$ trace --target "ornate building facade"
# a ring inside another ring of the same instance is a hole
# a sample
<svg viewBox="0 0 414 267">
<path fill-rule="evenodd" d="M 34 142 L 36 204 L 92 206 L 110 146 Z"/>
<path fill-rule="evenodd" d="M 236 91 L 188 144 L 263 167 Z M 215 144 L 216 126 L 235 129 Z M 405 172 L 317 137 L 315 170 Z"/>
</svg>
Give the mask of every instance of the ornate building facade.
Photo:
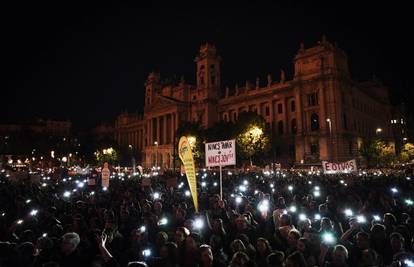
<svg viewBox="0 0 414 267">
<path fill-rule="evenodd" d="M 358 151 L 362 144 L 363 139 L 378 135 L 387 140 L 392 140 L 391 121 L 392 106 L 389 101 L 387 88 L 377 81 L 359 82 L 352 80 L 348 67 L 348 59 L 344 51 L 329 42 L 324 37 L 314 47 L 305 48 L 302 43 L 293 60 L 294 76 L 288 81 L 282 69 L 278 81 L 274 80 L 271 75 L 267 76 L 266 84 L 262 85 L 258 78 L 254 84 L 246 80 L 246 85 L 223 89 L 221 85 L 220 64 L 221 59 L 214 46 L 208 44 L 202 45 L 195 59 L 196 67 L 196 85 L 187 84 L 183 79 L 177 84 L 161 84 L 160 75 L 156 73 L 150 73 L 145 84 L 145 101 L 144 112 L 142 116 L 127 114 L 118 115 L 115 125 L 115 138 L 119 144 L 132 147 L 141 155 L 142 164 L 147 167 L 155 165 L 166 167 L 172 167 L 175 132 L 184 121 L 198 122 L 206 129 L 219 120 L 236 121 L 240 112 L 253 111 L 265 118 L 267 130 L 277 136 L 278 142 L 273 142 L 276 153 L 276 161 L 286 163 L 320 163 L 321 160 L 342 161 L 358 157 Z"/>
</svg>

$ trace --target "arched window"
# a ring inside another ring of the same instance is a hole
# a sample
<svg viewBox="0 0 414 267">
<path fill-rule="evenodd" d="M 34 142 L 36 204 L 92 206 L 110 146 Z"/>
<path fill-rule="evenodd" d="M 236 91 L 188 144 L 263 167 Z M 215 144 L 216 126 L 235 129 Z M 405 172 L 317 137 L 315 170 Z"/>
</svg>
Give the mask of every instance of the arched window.
<svg viewBox="0 0 414 267">
<path fill-rule="evenodd" d="M 315 155 L 319 154 L 319 145 L 316 143 L 312 143 L 310 146 L 311 151 L 311 155 Z"/>
<path fill-rule="evenodd" d="M 295 100 L 292 100 L 291 103 L 291 112 L 295 112 L 296 111 Z"/>
<path fill-rule="evenodd" d="M 291 122 L 291 132 L 292 134 L 296 134 L 297 132 L 297 124 L 296 119 L 292 119 Z"/>
<path fill-rule="evenodd" d="M 278 133 L 281 135 L 283 135 L 283 121 L 279 121 L 278 124 Z"/>
<path fill-rule="evenodd" d="M 311 116 L 311 131 L 315 131 L 319 129 L 319 118 L 318 114 L 314 113 Z"/>
</svg>

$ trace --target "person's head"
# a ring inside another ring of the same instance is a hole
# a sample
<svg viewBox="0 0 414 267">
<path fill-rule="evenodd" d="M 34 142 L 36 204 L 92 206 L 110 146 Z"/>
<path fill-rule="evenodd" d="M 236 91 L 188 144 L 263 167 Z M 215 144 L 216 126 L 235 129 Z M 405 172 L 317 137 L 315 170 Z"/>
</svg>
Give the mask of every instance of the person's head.
<svg viewBox="0 0 414 267">
<path fill-rule="evenodd" d="M 283 207 L 287 204 L 285 204 L 285 200 L 284 197 L 279 197 L 278 200 L 278 205 L 282 207 Z"/>
<path fill-rule="evenodd" d="M 188 229 L 184 227 L 179 227 L 176 229 L 175 236 L 175 242 L 178 244 L 180 244 L 184 242 L 186 238 L 190 233 Z"/>
<path fill-rule="evenodd" d="M 247 251 L 246 250 L 246 248 L 243 242 L 239 239 L 236 239 L 232 241 L 230 245 L 231 251 L 233 254 L 240 251 L 243 252 Z"/>
<path fill-rule="evenodd" d="M 311 220 L 307 218 L 303 220 L 300 220 L 298 223 L 298 229 L 302 231 L 302 230 L 307 231 L 309 231 L 310 230 L 312 226 L 311 221 Z"/>
<path fill-rule="evenodd" d="M 356 243 L 358 248 L 362 250 L 368 249 L 370 247 L 370 243 L 369 236 L 367 233 L 363 232 L 358 232 L 356 236 Z"/>
<path fill-rule="evenodd" d="M 297 242 L 301 236 L 300 232 L 298 230 L 294 229 L 292 229 L 291 231 L 290 229 L 287 240 L 290 247 L 292 248 L 296 248 L 297 244 Z"/>
<path fill-rule="evenodd" d="M 172 242 L 167 242 L 161 247 L 160 252 L 160 257 L 165 260 L 173 264 L 175 264 L 177 260 L 177 254 L 178 248 L 176 244 Z"/>
<path fill-rule="evenodd" d="M 342 245 L 336 245 L 333 250 L 332 260 L 335 265 L 341 265 L 345 264 L 347 259 L 348 259 L 348 250 Z"/>
<path fill-rule="evenodd" d="M 282 267 L 283 265 L 285 255 L 284 254 L 282 251 L 275 251 L 267 256 L 266 260 L 269 267 Z"/>
<path fill-rule="evenodd" d="M 221 237 L 221 236 L 213 234 L 210 238 L 210 242 L 209 243 L 211 247 L 212 250 L 215 251 L 221 250 L 223 247 L 223 241 Z"/>
<path fill-rule="evenodd" d="M 238 231 L 242 231 L 246 229 L 247 229 L 248 225 L 247 218 L 245 216 L 241 215 L 238 218 L 237 216 L 235 223 L 236 221 L 236 226 Z"/>
<path fill-rule="evenodd" d="M 383 220 L 384 224 L 387 228 L 390 227 L 394 226 L 397 222 L 397 220 L 395 216 L 391 213 L 385 213 L 383 217 Z"/>
<path fill-rule="evenodd" d="M 362 266 L 367 267 L 369 267 L 376 266 L 378 255 L 375 250 L 371 249 L 366 249 L 362 251 Z"/>
<path fill-rule="evenodd" d="M 320 204 L 318 208 L 319 212 L 319 213 L 326 214 L 328 210 L 328 208 L 326 204 Z"/>
<path fill-rule="evenodd" d="M 160 201 L 156 201 L 154 204 L 154 210 L 157 214 L 158 213 L 162 212 L 162 203 Z"/>
<path fill-rule="evenodd" d="M 213 232 L 218 233 L 222 233 L 224 228 L 223 227 L 223 223 L 222 219 L 218 218 L 212 220 L 212 228 Z"/>
<path fill-rule="evenodd" d="M 320 223 L 320 227 L 321 231 L 329 231 L 333 229 L 333 225 L 330 219 L 326 217 L 322 218 L 322 219 Z"/>
<path fill-rule="evenodd" d="M 310 241 L 308 239 L 301 237 L 303 238 L 299 238 L 299 240 L 297 242 L 297 247 L 296 245 L 297 250 L 301 252 L 302 253 L 308 252 L 310 248 Z"/>
<path fill-rule="evenodd" d="M 24 242 L 17 247 L 19 254 L 20 259 L 25 263 L 28 264 L 32 259 L 35 249 L 33 243 L 29 242 Z"/>
<path fill-rule="evenodd" d="M 400 251 L 404 249 L 404 244 L 405 240 L 403 236 L 400 233 L 394 232 L 390 235 L 390 240 L 391 246 L 393 251 L 396 252 Z"/>
<path fill-rule="evenodd" d="M 178 220 L 184 220 L 186 215 L 186 214 L 185 210 L 181 208 L 177 208 L 175 211 L 175 218 Z"/>
<path fill-rule="evenodd" d="M 370 237 L 372 241 L 377 242 L 386 240 L 386 230 L 384 225 L 380 224 L 375 224 L 371 227 L 370 231 L 371 233 Z"/>
<path fill-rule="evenodd" d="M 200 252 L 200 260 L 203 266 L 211 266 L 213 262 L 213 254 L 210 246 L 203 244 L 205 245 L 201 245 L 199 250 Z"/>
<path fill-rule="evenodd" d="M 185 242 L 185 246 L 186 250 L 190 251 L 194 251 L 197 250 L 198 246 L 198 245 L 200 242 L 200 237 L 199 235 L 195 233 L 191 233 L 190 235 L 186 237 Z"/>
<path fill-rule="evenodd" d="M 249 262 L 250 259 L 246 253 L 242 252 L 239 251 L 234 254 L 230 263 L 230 266 L 232 267 L 236 267 L 242 266 Z"/>
<path fill-rule="evenodd" d="M 280 217 L 280 224 L 281 228 L 283 226 L 288 226 L 292 224 L 291 220 L 291 216 L 288 214 L 282 214 Z"/>
<path fill-rule="evenodd" d="M 156 238 L 156 242 L 157 246 L 160 246 L 164 244 L 168 241 L 168 234 L 166 232 L 160 231 L 162 232 L 158 232 Z"/>
<path fill-rule="evenodd" d="M 75 251 L 80 242 L 80 238 L 78 234 L 74 232 L 70 232 L 68 233 L 67 233 L 62 236 L 61 249 L 62 253 L 63 253 L 66 255 L 68 255 Z"/>
<path fill-rule="evenodd" d="M 270 244 L 268 240 L 264 238 L 258 238 L 256 242 L 256 249 L 259 254 L 263 255 L 267 255 L 267 254 L 271 253 L 271 248 Z"/>
<path fill-rule="evenodd" d="M 286 258 L 286 267 L 303 267 L 307 266 L 306 261 L 302 253 L 298 251 L 295 251 Z"/>
<path fill-rule="evenodd" d="M 326 198 L 326 203 L 329 205 L 333 204 L 335 201 L 335 199 L 333 195 L 328 195 Z"/>
<path fill-rule="evenodd" d="M 148 267 L 148 266 L 145 262 L 135 261 L 133 262 L 129 262 L 127 265 L 127 267 Z"/>
</svg>

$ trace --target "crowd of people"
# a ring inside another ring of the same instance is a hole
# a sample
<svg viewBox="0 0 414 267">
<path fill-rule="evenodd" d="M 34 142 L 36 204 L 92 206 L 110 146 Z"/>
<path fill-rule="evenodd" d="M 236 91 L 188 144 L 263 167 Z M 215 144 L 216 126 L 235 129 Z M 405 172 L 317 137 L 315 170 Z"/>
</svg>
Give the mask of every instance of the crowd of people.
<svg viewBox="0 0 414 267">
<path fill-rule="evenodd" d="M 248 172 L 236 174 L 225 171 L 223 179 L 223 195 L 221 199 L 218 174 L 212 171 L 201 171 L 198 175 L 198 213 L 195 209 L 185 175 L 161 175 L 149 178 L 151 182 L 143 184 L 141 177 L 113 176 L 107 189 L 98 185 L 88 185 L 86 176 L 61 177 L 57 179 L 44 176 L 38 184 L 27 181 L 11 181 L 1 172 L 0 177 L 0 266 L 32 266 L 36 267 L 67 266 L 166 266 L 170 267 L 215 266 L 245 267 L 308 266 L 362 266 L 414 266 L 414 232 L 413 179 L 402 173 L 335 174 L 325 175 L 319 173 L 291 172 L 268 174 Z M 177 183 L 165 182 L 176 179 Z"/>
</svg>

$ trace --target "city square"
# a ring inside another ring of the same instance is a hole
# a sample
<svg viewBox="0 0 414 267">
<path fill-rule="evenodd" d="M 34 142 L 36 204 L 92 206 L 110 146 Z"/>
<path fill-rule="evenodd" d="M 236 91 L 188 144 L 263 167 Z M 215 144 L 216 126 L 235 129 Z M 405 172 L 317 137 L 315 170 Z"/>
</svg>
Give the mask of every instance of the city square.
<svg viewBox="0 0 414 267">
<path fill-rule="evenodd" d="M 227 8 L 207 9 L 199 12 L 155 7 L 141 8 L 121 4 L 112 6 L 70 7 L 59 15 L 33 7 L 45 16 L 35 17 L 31 26 L 27 21 L 33 16 L 27 7 L 22 11 L 28 16 L 7 32 L 10 54 L 4 58 L 9 67 L 1 110 L 0 137 L 0 266 L 101 266 L 237 267 L 308 266 L 391 266 L 414 266 L 414 132 L 412 93 L 408 85 L 409 76 L 402 49 L 391 38 L 392 34 L 378 16 L 388 12 L 388 7 L 377 6 L 367 21 L 365 9 L 299 4 L 289 7 L 275 4 L 267 7 L 251 4 L 232 13 Z M 23 42 L 26 35 L 14 36 L 19 30 L 37 40 L 31 46 Z M 392 25 L 404 30 L 406 17 L 400 16 Z M 296 24 L 278 26 L 293 15 L 299 15 Z M 355 11 L 353 22 L 344 22 L 350 11 Z M 391 37 L 384 42 L 383 30 Z"/>
</svg>

